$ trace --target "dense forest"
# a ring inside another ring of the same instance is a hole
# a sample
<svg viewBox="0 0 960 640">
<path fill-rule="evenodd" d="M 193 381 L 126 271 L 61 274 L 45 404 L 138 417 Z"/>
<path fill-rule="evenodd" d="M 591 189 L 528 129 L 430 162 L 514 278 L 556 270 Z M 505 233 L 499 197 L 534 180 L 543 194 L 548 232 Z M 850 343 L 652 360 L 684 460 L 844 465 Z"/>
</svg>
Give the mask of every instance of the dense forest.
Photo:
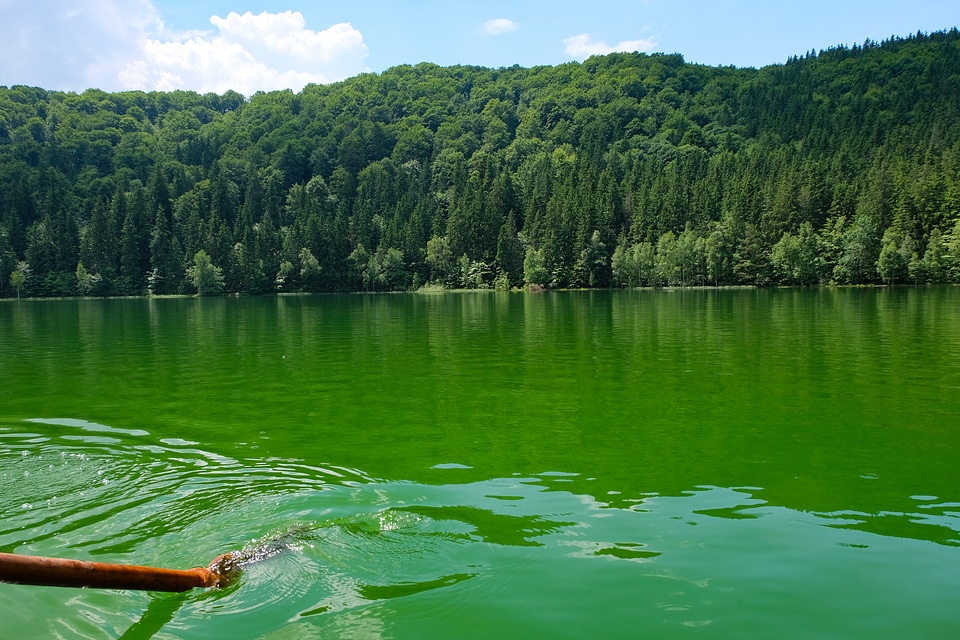
<svg viewBox="0 0 960 640">
<path fill-rule="evenodd" d="M 960 32 L 954 30 L 814 51 L 762 69 L 688 65 L 681 55 L 613 54 L 553 67 L 509 68 L 402 66 L 324 86 L 243 96 L 175 92 L 64 93 L 23 86 L 0 87 L 0 296 L 132 295 L 403 290 L 428 285 L 457 288 L 661 286 L 960 282 Z"/>
</svg>

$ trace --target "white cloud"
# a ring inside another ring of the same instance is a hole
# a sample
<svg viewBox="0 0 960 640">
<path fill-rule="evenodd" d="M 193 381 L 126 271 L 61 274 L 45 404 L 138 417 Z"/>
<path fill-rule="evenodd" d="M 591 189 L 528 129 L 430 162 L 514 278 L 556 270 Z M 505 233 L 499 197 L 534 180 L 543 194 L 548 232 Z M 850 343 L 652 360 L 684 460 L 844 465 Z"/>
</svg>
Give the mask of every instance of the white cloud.
<svg viewBox="0 0 960 640">
<path fill-rule="evenodd" d="M 614 52 L 647 52 L 653 50 L 657 44 L 654 38 L 623 41 L 615 45 L 609 45 L 602 41 L 594 40 L 591 34 L 585 33 L 564 39 L 565 50 L 567 54 L 576 59 L 585 59 L 593 55 L 604 55 Z"/>
<path fill-rule="evenodd" d="M 487 35 L 499 35 L 517 30 L 519 28 L 519 24 L 508 19 L 501 18 L 489 20 L 483 24 L 483 33 Z"/>
<path fill-rule="evenodd" d="M 221 93 L 229 89 L 248 95 L 260 90 L 265 91 L 284 88 L 301 89 L 306 83 L 326 83 L 342 79 L 366 70 L 363 62 L 368 52 L 361 33 L 345 22 L 318 32 L 307 29 L 302 14 L 288 11 L 279 14 L 263 13 L 255 15 L 248 12 L 242 15 L 232 12 L 225 18 L 213 15 L 210 22 L 219 30 L 216 36 L 201 34 L 182 40 L 147 39 L 142 46 L 143 57 L 123 67 L 119 75 L 123 83 L 134 87 L 167 90 L 180 88 Z"/>
<path fill-rule="evenodd" d="M 297 91 L 309 82 L 324 83 L 339 80 L 367 70 L 364 64 L 368 51 L 361 33 L 345 22 L 320 31 L 309 30 L 301 13 L 293 12 L 211 16 L 211 22 L 217 31 L 194 31 L 178 34 L 170 32 L 149 0 L 33 0 L 29 3 L 0 1 L 0 41 L 5 42 L 0 60 L 0 84 L 31 84 L 50 89 L 81 91 L 91 86 L 111 91 L 129 89 L 158 90 L 182 89 L 221 92 L 232 89 L 248 95 L 260 90 L 291 88 Z"/>
</svg>

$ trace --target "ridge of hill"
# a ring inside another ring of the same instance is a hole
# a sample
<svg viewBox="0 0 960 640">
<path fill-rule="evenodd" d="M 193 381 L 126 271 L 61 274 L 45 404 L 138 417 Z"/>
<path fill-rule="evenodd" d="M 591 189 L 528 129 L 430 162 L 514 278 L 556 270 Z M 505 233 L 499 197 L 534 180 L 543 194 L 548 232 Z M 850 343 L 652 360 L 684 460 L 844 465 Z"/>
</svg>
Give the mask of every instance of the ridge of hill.
<svg viewBox="0 0 960 640">
<path fill-rule="evenodd" d="M 327 85 L 244 96 L 172 92 L 66 93 L 21 86 L 0 87 L 0 296 L 101 295 L 238 292 L 396 290 L 434 283 L 452 287 L 788 284 L 960 282 L 960 32 L 956 29 L 814 52 L 760 69 L 690 65 L 679 55 L 612 54 L 552 67 L 490 69 L 470 66 L 405 65 Z"/>
</svg>

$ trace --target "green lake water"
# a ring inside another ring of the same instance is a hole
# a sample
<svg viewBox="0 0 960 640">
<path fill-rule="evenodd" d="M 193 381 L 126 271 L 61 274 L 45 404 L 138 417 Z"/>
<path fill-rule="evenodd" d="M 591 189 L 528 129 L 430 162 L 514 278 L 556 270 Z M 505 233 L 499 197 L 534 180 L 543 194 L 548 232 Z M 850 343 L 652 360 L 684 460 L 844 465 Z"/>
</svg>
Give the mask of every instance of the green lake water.
<svg viewBox="0 0 960 640">
<path fill-rule="evenodd" d="M 960 288 L 407 294 L 252 298 L 0 301 L 0 551 L 182 568 L 206 564 L 223 552 L 246 547 L 263 552 L 229 588 L 173 594 L 0 585 L 2 638 L 739 638 L 956 638 L 960 627 Z"/>
</svg>

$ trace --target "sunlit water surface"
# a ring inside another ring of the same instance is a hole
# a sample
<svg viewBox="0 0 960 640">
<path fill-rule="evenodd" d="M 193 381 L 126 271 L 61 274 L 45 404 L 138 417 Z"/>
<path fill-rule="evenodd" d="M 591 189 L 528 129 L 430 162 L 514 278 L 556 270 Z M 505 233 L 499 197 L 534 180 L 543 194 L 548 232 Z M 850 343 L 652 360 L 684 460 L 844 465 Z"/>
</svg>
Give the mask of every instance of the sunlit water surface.
<svg viewBox="0 0 960 640">
<path fill-rule="evenodd" d="M 82 301 L 0 302 L 0 551 L 183 568 L 206 564 L 224 551 L 241 550 L 247 561 L 238 580 L 226 588 L 171 594 L 0 585 L 3 638 L 528 638 L 532 637 L 955 638 L 960 618 L 960 289 L 659 291 L 545 294 L 471 294 Z"/>
</svg>

